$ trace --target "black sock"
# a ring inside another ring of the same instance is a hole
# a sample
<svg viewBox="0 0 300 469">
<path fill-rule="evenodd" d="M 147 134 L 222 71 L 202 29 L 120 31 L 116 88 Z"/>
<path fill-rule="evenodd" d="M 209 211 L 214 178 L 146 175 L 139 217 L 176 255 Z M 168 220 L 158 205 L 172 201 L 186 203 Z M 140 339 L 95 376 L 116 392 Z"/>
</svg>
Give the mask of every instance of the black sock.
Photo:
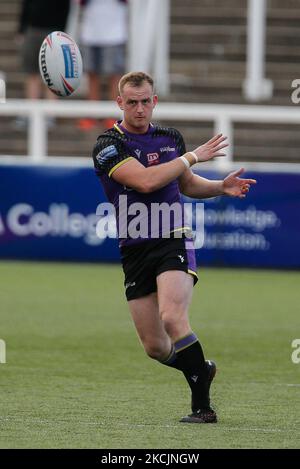
<svg viewBox="0 0 300 469">
<path fill-rule="evenodd" d="M 181 370 L 183 372 L 192 392 L 192 411 L 199 409 L 208 408 L 210 403 L 209 400 L 207 380 L 207 367 L 201 345 L 197 337 L 193 332 L 187 336 L 177 341 L 174 345 L 176 353 L 176 368 Z"/>
</svg>

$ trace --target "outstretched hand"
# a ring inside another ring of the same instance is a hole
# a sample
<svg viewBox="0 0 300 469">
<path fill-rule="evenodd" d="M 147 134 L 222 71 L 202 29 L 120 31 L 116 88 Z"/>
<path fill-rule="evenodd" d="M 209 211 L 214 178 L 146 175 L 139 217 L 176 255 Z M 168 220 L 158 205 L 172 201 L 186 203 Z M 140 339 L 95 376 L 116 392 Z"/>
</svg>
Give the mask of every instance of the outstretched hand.
<svg viewBox="0 0 300 469">
<path fill-rule="evenodd" d="M 219 151 L 228 146 L 228 143 L 224 143 L 227 138 L 221 134 L 218 134 L 204 144 L 196 148 L 193 152 L 197 155 L 198 162 L 203 162 L 208 161 L 216 157 L 220 157 L 225 156 L 225 153 Z"/>
<path fill-rule="evenodd" d="M 235 171 L 229 174 L 223 181 L 223 186 L 224 194 L 226 195 L 243 198 L 246 196 L 250 189 L 251 185 L 256 184 L 256 180 L 252 179 L 243 179 L 238 177 L 244 173 L 244 167 L 240 169 Z"/>
</svg>

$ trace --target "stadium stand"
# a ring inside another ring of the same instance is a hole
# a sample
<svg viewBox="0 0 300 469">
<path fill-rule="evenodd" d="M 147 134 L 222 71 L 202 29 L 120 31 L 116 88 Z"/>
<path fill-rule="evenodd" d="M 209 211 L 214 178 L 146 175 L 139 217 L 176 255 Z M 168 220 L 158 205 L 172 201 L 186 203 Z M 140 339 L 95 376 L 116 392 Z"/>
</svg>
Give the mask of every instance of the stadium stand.
<svg viewBox="0 0 300 469">
<path fill-rule="evenodd" d="M 164 101 L 177 102 L 220 103 L 248 104 L 243 96 L 242 88 L 245 75 L 247 0 L 229 0 L 225 3 L 221 0 L 187 0 L 183 3 L 179 0 L 171 0 L 171 59 L 170 63 L 171 93 Z M 300 17 L 299 0 L 268 0 L 267 16 L 266 76 L 273 81 L 274 87 L 273 99 L 259 104 L 296 106 L 291 102 L 291 81 L 298 77 L 298 58 L 300 50 L 300 34 L 298 26 Z M 300 162 L 299 147 L 300 139 L 299 126 L 295 124 L 276 124 L 235 123 L 235 160 L 245 161 L 278 162 Z M 20 0 L 0 0 L 0 68 L 7 76 L 7 98 L 23 98 L 23 75 L 20 69 L 15 36 L 20 5 Z M 75 126 L 75 119 L 58 119 L 58 125 L 49 131 L 49 155 L 89 156 L 92 142 L 98 132 L 80 133 Z M 12 118 L 1 116 L 0 154 L 26 155 L 26 134 L 23 130 L 16 132 L 12 127 Z M 179 128 L 184 134 L 189 146 L 193 146 L 210 137 L 213 130 L 212 122 L 189 125 L 185 122 L 172 122 L 163 122 Z"/>
</svg>

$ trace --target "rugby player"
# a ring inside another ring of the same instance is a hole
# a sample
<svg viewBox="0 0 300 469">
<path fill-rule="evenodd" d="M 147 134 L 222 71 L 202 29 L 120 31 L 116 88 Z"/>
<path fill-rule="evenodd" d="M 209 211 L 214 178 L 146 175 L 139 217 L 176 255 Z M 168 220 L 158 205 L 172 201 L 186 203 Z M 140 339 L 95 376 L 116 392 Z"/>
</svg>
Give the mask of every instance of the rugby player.
<svg viewBox="0 0 300 469">
<path fill-rule="evenodd" d="M 191 167 L 195 164 L 224 156 L 223 149 L 227 146 L 226 139 L 221 133 L 191 152 L 186 152 L 183 136 L 175 129 L 158 126 L 151 122 L 153 111 L 158 101 L 152 78 L 143 72 L 132 72 L 123 76 L 119 83 L 118 105 L 123 112 L 123 119 L 98 137 L 93 153 L 93 159 L 96 173 L 102 184 L 109 201 L 115 206 L 119 236 L 119 243 L 125 279 L 124 284 L 129 307 L 138 335 L 148 356 L 167 366 L 181 370 L 190 387 L 192 396 L 191 414 L 182 418 L 181 422 L 196 423 L 215 423 L 218 417 L 210 404 L 210 385 L 216 373 L 216 363 L 205 359 L 201 344 L 197 336 L 192 330 L 189 322 L 188 311 L 192 296 L 193 287 L 197 281 L 195 253 L 192 239 L 181 215 L 173 217 L 166 233 L 163 221 L 156 221 L 153 228 L 151 216 L 151 205 L 164 203 L 170 206 L 175 203 L 182 205 L 181 194 L 200 199 L 224 195 L 244 197 L 255 180 L 239 178 L 244 169 L 231 173 L 223 180 L 209 180 L 192 173 Z M 138 203 L 149 209 L 140 216 L 139 225 L 147 223 L 147 229 L 140 230 L 140 236 L 133 236 L 129 228 Z M 121 204 L 121 196 L 126 196 L 126 226 L 120 226 L 120 219 L 124 217 L 124 208 Z"/>
</svg>

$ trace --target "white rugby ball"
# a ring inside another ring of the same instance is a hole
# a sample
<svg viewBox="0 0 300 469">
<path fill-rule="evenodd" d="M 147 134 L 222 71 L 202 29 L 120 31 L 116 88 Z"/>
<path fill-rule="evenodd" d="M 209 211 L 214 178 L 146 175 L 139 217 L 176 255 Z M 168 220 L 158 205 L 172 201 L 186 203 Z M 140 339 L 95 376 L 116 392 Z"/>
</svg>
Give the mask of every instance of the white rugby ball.
<svg viewBox="0 0 300 469">
<path fill-rule="evenodd" d="M 66 33 L 60 31 L 56 31 L 49 34 L 44 40 L 41 46 L 39 54 L 39 66 L 41 75 L 44 82 L 51 91 L 57 95 L 63 97 L 70 96 L 78 87 L 80 83 L 82 75 L 82 59 L 80 51 L 75 41 Z"/>
</svg>

